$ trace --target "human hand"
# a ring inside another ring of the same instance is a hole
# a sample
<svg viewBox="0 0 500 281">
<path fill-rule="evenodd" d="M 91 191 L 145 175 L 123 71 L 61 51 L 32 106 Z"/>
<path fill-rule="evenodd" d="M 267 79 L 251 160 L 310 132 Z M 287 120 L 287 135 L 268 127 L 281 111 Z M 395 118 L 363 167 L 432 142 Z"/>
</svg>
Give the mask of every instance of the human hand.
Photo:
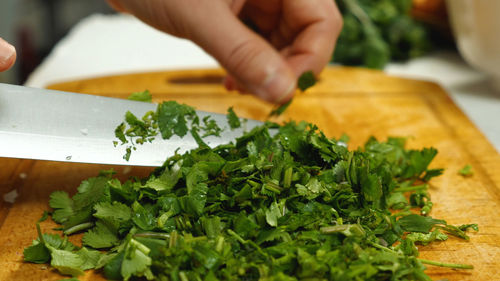
<svg viewBox="0 0 500 281">
<path fill-rule="evenodd" d="M 14 63 L 16 59 L 16 51 L 14 47 L 7 42 L 1 38 L 0 39 L 0 72 L 8 70 Z"/>
<path fill-rule="evenodd" d="M 250 92 L 265 100 L 282 104 L 291 98 L 296 87 L 297 78 L 305 71 L 312 70 L 317 76 L 331 58 L 336 40 L 341 30 L 342 22 L 341 16 L 333 0 L 147 0 L 107 0 L 115 9 L 133 14 L 151 26 L 173 35 L 192 40 L 215 58 L 228 72 L 225 82 L 227 88 Z M 259 33 L 253 32 L 242 21 L 249 21 L 258 29 Z"/>
</svg>

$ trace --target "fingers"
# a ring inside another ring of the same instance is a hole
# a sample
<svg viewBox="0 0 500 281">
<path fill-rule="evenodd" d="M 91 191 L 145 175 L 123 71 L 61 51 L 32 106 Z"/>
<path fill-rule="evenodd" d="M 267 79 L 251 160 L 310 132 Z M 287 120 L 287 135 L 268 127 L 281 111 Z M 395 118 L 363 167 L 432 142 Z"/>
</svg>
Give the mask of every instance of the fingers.
<svg viewBox="0 0 500 281">
<path fill-rule="evenodd" d="M 14 63 L 16 59 L 16 51 L 14 47 L 7 42 L 0 38 L 0 72 L 8 70 Z"/>
<path fill-rule="evenodd" d="M 210 5 L 211 13 L 207 13 L 204 9 L 196 9 L 188 20 L 188 24 L 191 28 L 189 38 L 215 57 L 219 62 L 232 75 L 227 84 L 236 84 L 255 94 L 259 97 L 267 101 L 280 103 L 285 102 L 290 98 L 296 88 L 296 79 L 295 75 L 278 51 L 262 38 L 250 30 L 238 20 L 227 5 L 217 5 L 213 1 Z"/>
<path fill-rule="evenodd" d="M 306 71 L 311 70 L 318 75 L 324 67 L 331 59 L 334 47 L 342 26 L 342 18 L 334 2 L 329 0 L 284 0 L 283 14 L 285 18 L 280 27 L 281 33 L 288 37 L 290 33 L 297 32 L 292 44 L 283 49 L 282 53 L 297 76 Z"/>
<path fill-rule="evenodd" d="M 297 78 L 305 71 L 312 70 L 318 75 L 329 61 L 342 24 L 340 15 L 333 0 L 215 0 L 211 1 L 189 0 L 107 0 L 111 5 L 121 11 L 128 11 L 152 26 L 173 35 L 192 40 L 217 59 L 230 75 L 225 83 L 228 88 L 244 89 L 267 101 L 282 103 L 290 99 L 295 89 Z M 246 12 L 252 21 L 267 33 L 270 42 L 247 28 L 235 15 Z"/>
<path fill-rule="evenodd" d="M 244 5 L 246 1 L 247 0 L 225 0 L 229 2 L 228 3 L 232 12 L 236 15 L 240 12 Z"/>
<path fill-rule="evenodd" d="M 119 12 L 125 13 L 127 12 L 126 10 L 118 0 L 107 0 L 108 4 L 114 9 Z"/>
<path fill-rule="evenodd" d="M 305 71 L 311 70 L 318 75 L 331 59 L 335 43 L 342 27 L 342 19 L 334 1 L 326 0 L 249 0 L 242 12 L 244 16 L 248 18 L 259 27 L 259 31 L 268 39 L 272 46 L 279 50 L 289 66 L 298 78 Z"/>
</svg>

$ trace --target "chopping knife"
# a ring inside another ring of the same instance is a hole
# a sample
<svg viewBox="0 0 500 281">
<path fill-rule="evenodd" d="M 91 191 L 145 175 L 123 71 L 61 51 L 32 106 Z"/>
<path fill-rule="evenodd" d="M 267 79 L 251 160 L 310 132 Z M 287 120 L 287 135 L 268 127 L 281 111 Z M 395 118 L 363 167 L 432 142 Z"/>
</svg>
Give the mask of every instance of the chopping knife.
<svg viewBox="0 0 500 281">
<path fill-rule="evenodd" d="M 0 83 L 0 157 L 20 158 L 72 162 L 110 164 L 144 166 L 159 166 L 179 148 L 178 153 L 182 153 L 188 150 L 199 147 L 190 133 L 182 138 L 175 136 L 168 140 L 163 140 L 159 135 L 153 142 L 137 146 L 137 150 L 133 151 L 129 161 L 124 160 L 125 146 L 114 146 L 113 141 L 117 140 L 114 134 L 115 128 L 124 121 L 125 112 L 129 111 L 139 117 L 152 110 L 156 110 L 156 104 L 83 94 L 72 93 L 4 84 Z M 210 115 L 221 128 L 226 128 L 220 137 L 209 136 L 203 140 L 212 147 L 235 140 L 245 132 L 263 123 L 249 119 L 241 129 L 229 130 L 226 115 L 197 111 L 200 118 Z"/>
</svg>

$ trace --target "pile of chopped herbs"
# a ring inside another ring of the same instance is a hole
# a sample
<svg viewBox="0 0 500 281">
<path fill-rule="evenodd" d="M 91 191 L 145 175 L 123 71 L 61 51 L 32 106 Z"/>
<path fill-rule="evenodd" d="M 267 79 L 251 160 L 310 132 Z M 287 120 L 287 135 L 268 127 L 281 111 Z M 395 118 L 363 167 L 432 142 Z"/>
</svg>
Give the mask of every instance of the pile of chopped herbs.
<svg viewBox="0 0 500 281">
<path fill-rule="evenodd" d="M 411 18 L 412 0 L 336 0 L 343 17 L 344 22 L 343 28 L 339 37 L 333 57 L 334 62 L 349 65 L 362 65 L 371 68 L 383 68 L 390 60 L 404 60 L 422 55 L 430 51 L 432 45 L 430 39 L 430 33 L 427 27 Z"/>
<path fill-rule="evenodd" d="M 468 240 L 466 229 L 477 229 L 477 225 L 454 226 L 430 216 L 432 207 L 427 182 L 442 173 L 442 169 L 430 169 L 429 165 L 437 153 L 436 149 L 407 150 L 404 138 L 391 138 L 383 142 L 370 138 L 362 148 L 349 151 L 345 142 L 327 137 L 314 125 L 306 122 L 288 122 L 282 125 L 267 123 L 244 134 L 234 142 L 212 148 L 203 144 L 200 132 L 205 128 L 212 133 L 216 131 L 210 120 L 200 121 L 193 108 L 173 102 L 159 104 L 157 112 L 149 112 L 141 119 L 127 113 L 127 121 L 116 131 L 119 138 L 126 135 L 139 144 L 159 133 L 165 138 L 190 132 L 200 139 L 200 148 L 169 158 L 147 178 L 133 178 L 121 183 L 109 170 L 82 182 L 74 197 L 60 190 L 50 195 L 51 218 L 60 225 L 63 236 L 42 233 L 37 223 L 39 236 L 24 252 L 25 262 L 48 263 L 62 274 L 77 277 L 89 269 L 99 270 L 107 279 L 124 280 L 140 277 L 150 280 L 280 280 L 431 280 L 425 273 L 425 264 L 466 269 L 472 266 L 419 259 L 417 246 L 445 240 L 451 235 Z M 238 127 L 242 123 L 231 108 L 227 116 L 231 128 Z M 83 232 L 82 247 L 71 244 L 66 236 Z"/>
</svg>

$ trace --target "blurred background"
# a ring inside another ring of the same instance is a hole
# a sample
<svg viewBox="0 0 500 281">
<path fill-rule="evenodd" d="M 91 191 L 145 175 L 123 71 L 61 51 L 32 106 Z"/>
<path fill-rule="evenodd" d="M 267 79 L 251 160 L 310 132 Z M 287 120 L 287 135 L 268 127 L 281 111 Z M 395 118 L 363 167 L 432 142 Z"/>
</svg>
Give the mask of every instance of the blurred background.
<svg viewBox="0 0 500 281">
<path fill-rule="evenodd" d="M 448 26 L 448 21 L 444 1 L 428 0 L 338 0 L 338 5 L 344 15 L 344 28 L 333 59 L 339 63 L 350 65 L 362 65 L 373 68 L 382 68 L 391 60 L 400 61 L 415 57 L 421 56 L 437 48 L 453 48 L 453 44 Z M 82 19 L 92 14 L 109 14 L 113 13 L 104 0 L 1 0 L 0 5 L 0 36 L 16 46 L 18 53 L 18 59 L 14 68 L 10 71 L 0 74 L 0 81 L 19 84 L 24 83 L 29 75 L 43 60 L 51 51 L 56 44 Z"/>
<path fill-rule="evenodd" d="M 0 73 L 0 82 L 6 82 L 19 84 L 24 82 L 29 74 L 35 69 L 50 52 L 56 43 L 67 34 L 70 29 L 83 18 L 94 13 L 101 13 L 108 14 L 113 12 L 104 0 L 0 0 L 0 36 L 15 46 L 18 53 L 18 59 L 13 69 L 4 73 Z"/>
</svg>

